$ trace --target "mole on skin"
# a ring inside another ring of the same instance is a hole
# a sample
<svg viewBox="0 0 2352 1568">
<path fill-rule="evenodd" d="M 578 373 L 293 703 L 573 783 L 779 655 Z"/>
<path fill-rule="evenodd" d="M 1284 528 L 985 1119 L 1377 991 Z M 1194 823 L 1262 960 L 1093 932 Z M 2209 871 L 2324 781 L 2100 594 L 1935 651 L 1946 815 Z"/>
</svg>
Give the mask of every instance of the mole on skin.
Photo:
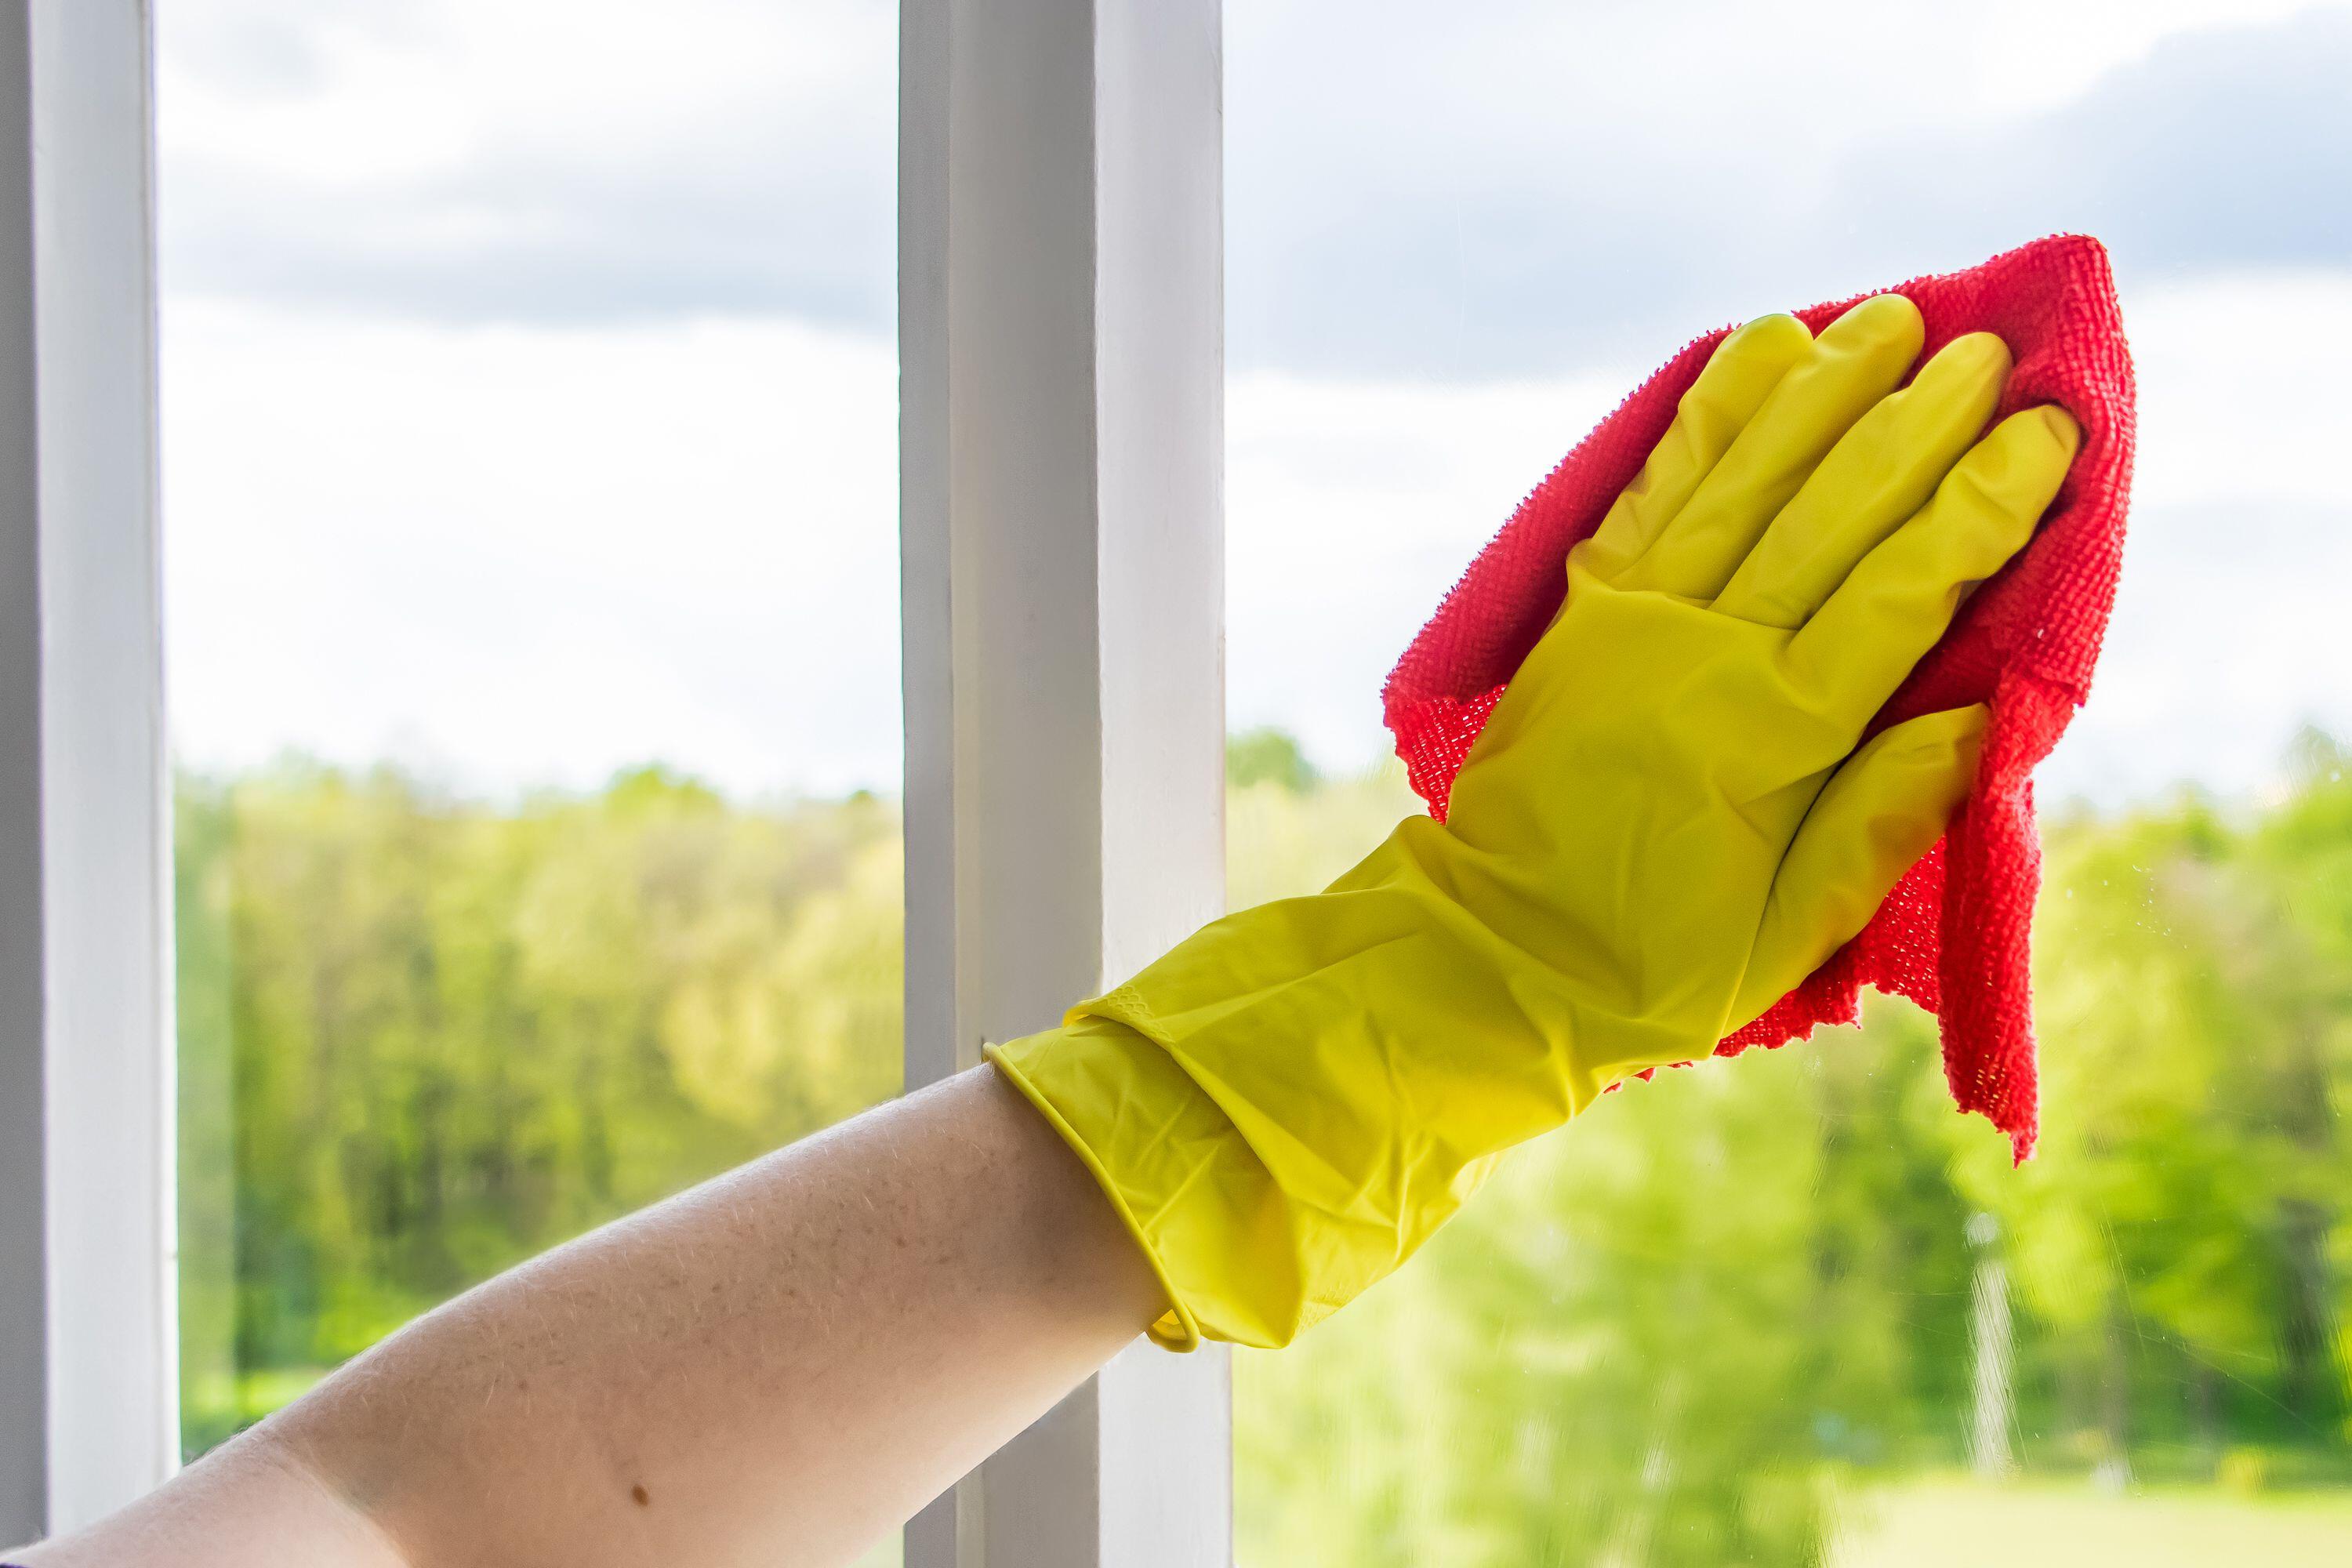
<svg viewBox="0 0 2352 1568">
<path fill-rule="evenodd" d="M 648 1489 L 642 1484 L 635 1484 L 631 1487 L 630 1494 L 634 1501 L 640 1507 L 648 1506 L 650 1500 Z"/>
</svg>

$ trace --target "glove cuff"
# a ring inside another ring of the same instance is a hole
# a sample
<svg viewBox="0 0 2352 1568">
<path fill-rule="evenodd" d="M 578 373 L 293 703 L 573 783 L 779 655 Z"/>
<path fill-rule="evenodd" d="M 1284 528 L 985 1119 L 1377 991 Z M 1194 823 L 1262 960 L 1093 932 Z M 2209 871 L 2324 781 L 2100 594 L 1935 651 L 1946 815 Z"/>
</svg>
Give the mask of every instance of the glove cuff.
<svg viewBox="0 0 2352 1568">
<path fill-rule="evenodd" d="M 1124 1024 L 1098 1017 L 1076 1017 L 1062 1027 L 983 1049 L 988 1059 L 1045 1118 L 1088 1169 L 1144 1253 L 1171 1305 L 1147 1332 L 1170 1350 L 1191 1351 L 1204 1338 L 1265 1347 L 1286 1345 L 1307 1321 L 1286 1205 L 1265 1167 L 1222 1110 L 1160 1046 Z"/>
</svg>

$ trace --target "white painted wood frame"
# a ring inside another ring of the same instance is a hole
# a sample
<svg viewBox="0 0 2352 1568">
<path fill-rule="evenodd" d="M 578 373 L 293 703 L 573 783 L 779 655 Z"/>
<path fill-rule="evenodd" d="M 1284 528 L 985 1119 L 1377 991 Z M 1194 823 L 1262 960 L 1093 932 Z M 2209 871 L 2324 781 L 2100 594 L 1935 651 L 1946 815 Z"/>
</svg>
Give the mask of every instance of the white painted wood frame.
<svg viewBox="0 0 2352 1568">
<path fill-rule="evenodd" d="M 79 1525 L 143 1492 L 168 1475 L 176 1458 L 167 782 L 156 522 L 156 374 L 152 166 L 151 16 L 146 0 L 0 0 L 0 1544 Z"/>
<path fill-rule="evenodd" d="M 1218 0 L 904 0 L 901 10 L 900 283 L 903 598 L 907 752 L 907 1084 L 915 1088 L 976 1062 L 980 1045 L 1051 1026 L 1066 1005 L 1121 977 L 1222 910 L 1223 688 L 1222 21 Z M 1139 1342 L 908 1527 L 908 1568 L 1213 1568 L 1231 1556 L 1230 1389 L 1222 1348 L 1180 1358 Z"/>
<path fill-rule="evenodd" d="M 1222 390 L 1220 17 L 1213 0 L 908 0 L 902 62 L 902 301 L 908 810 L 908 1082 L 934 1079 L 1148 958 L 1222 906 Z M 174 1462 L 168 836 L 156 518 L 151 19 L 143 0 L 0 0 L 0 1539 L 72 1528 L 160 1482 Z M 909 1529 L 911 1567 L 1220 1564 L 1230 1557 L 1229 1385 L 1221 1352 L 1177 1359 L 1139 1345 Z"/>
</svg>

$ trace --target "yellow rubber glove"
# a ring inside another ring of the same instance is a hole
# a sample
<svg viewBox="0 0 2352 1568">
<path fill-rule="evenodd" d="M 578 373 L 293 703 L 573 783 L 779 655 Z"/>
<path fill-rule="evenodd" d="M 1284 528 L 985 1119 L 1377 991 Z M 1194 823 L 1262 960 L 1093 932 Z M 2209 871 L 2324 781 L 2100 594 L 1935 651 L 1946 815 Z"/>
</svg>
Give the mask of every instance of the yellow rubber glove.
<svg viewBox="0 0 2352 1568">
<path fill-rule="evenodd" d="M 1865 724 L 1947 626 L 1964 593 L 2024 545 L 2074 457 L 2077 427 L 2053 407 L 2020 412 L 1979 440 L 2011 367 L 2006 346 L 1988 333 L 1956 340 L 1903 385 L 1924 341 L 1917 310 L 1899 295 L 1860 303 L 1813 339 L 1793 317 L 1762 318 L 1727 337 L 1683 400 L 1672 427 L 1593 537 L 1570 552 L 1563 610 L 1513 679 L 1456 779 L 1447 823 L 1416 816 L 1324 894 L 1268 903 L 1214 922 L 1056 1029 L 991 1050 L 991 1057 L 1086 1160 L 1153 1261 L 1172 1302 L 1153 1335 L 1178 1349 L 1207 1337 L 1279 1346 L 1398 1267 L 1469 1196 L 1503 1150 L 1560 1125 L 1628 1073 L 1698 1058 L 1807 975 L 1863 926 L 1900 874 L 1937 838 L 1972 779 L 1982 709 L 1927 714 L 1856 746 Z"/>
</svg>

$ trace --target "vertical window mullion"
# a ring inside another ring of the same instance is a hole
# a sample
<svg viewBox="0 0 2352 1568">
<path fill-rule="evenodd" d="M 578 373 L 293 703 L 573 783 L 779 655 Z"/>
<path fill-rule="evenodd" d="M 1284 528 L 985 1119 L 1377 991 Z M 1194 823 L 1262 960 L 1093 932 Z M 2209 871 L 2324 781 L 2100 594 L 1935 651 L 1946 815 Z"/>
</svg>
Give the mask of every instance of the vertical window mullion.
<svg viewBox="0 0 2352 1568">
<path fill-rule="evenodd" d="M 901 11 L 900 317 L 908 877 L 907 1085 L 917 1088 L 977 1060 L 979 1045 L 1051 1025 L 1066 1005 L 1118 977 L 1223 909 L 1221 32 L 1217 0 L 906 0 Z M 1206 1568 L 1230 1560 L 1230 1401 L 1223 1351 L 1179 1358 L 1139 1345 L 1075 1394 L 909 1526 L 909 1568 Z"/>
<path fill-rule="evenodd" d="M 0 88 L 6 124 L 0 267 L 0 1539 L 72 1528 L 135 1497 L 168 1475 L 176 1456 L 167 785 L 158 560 L 150 11 L 143 0 L 7 0 L 0 5 Z"/>
</svg>

